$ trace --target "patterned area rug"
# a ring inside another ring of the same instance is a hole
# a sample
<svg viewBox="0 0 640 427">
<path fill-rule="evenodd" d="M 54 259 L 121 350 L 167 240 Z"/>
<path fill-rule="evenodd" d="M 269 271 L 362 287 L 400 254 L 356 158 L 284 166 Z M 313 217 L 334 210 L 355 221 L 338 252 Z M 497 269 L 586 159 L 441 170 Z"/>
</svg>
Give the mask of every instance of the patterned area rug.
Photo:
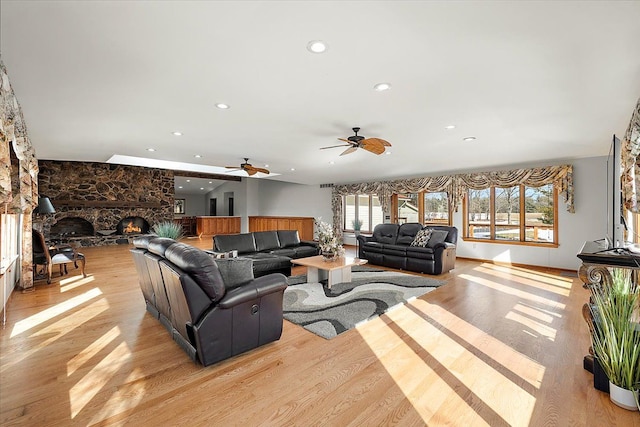
<svg viewBox="0 0 640 427">
<path fill-rule="evenodd" d="M 329 339 L 370 320 L 406 302 L 429 292 L 446 282 L 419 276 L 364 267 L 352 268 L 352 282 L 336 284 L 329 290 L 324 283 L 306 283 L 306 275 L 289 277 L 289 285 L 284 294 L 284 318 L 324 338 Z"/>
</svg>

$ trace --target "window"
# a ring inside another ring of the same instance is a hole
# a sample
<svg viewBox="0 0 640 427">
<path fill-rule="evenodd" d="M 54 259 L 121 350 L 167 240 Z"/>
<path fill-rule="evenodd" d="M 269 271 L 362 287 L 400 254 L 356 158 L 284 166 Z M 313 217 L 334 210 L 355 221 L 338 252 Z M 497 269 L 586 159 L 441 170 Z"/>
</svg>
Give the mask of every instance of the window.
<svg viewBox="0 0 640 427">
<path fill-rule="evenodd" d="M 19 234 L 18 229 L 19 226 L 18 215 L 14 214 L 2 214 L 0 217 L 0 260 L 3 267 L 7 267 L 19 254 L 18 238 Z"/>
<path fill-rule="evenodd" d="M 424 211 L 422 224 L 426 225 L 428 224 L 433 225 L 450 225 L 450 216 L 448 196 L 446 192 L 436 192 L 434 193 L 424 193 Z"/>
<path fill-rule="evenodd" d="M 557 194 L 552 183 L 541 187 L 529 187 L 522 185 L 505 188 L 494 187 L 478 190 L 469 190 L 464 205 L 464 239 L 471 239 L 513 243 L 518 242 L 536 244 L 552 244 L 557 245 L 557 228 L 555 219 L 557 215 Z"/>
<path fill-rule="evenodd" d="M 397 221 L 399 224 L 420 222 L 419 219 L 419 193 L 411 193 L 409 194 L 397 194 L 398 202 L 397 217 Z"/>
<path fill-rule="evenodd" d="M 361 229 L 362 232 L 370 233 L 376 225 L 383 223 L 383 212 L 377 195 L 358 194 L 360 195 L 348 195 L 343 197 L 343 210 L 344 214 L 343 223 L 343 231 L 354 231 L 353 221 L 357 218 L 362 222 Z"/>
</svg>

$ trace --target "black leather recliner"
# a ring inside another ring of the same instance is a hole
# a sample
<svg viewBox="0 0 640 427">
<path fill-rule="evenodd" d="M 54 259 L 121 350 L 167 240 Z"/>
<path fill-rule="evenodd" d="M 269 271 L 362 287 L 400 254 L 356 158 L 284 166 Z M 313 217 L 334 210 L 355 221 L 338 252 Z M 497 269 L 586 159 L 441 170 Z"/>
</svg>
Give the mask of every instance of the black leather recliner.
<svg viewBox="0 0 640 427">
<path fill-rule="evenodd" d="M 146 236 L 134 239 L 134 247 L 132 251 L 140 279 L 140 283 L 149 313 L 157 313 L 160 320 L 170 332 L 172 337 L 189 356 L 206 366 L 265 344 L 279 339 L 282 332 L 282 303 L 284 290 L 287 286 L 286 278 L 281 274 L 273 274 L 254 279 L 249 265 L 244 267 L 250 271 L 239 275 L 242 279 L 238 283 L 223 277 L 216 260 L 200 249 L 165 238 L 150 238 Z"/>
<path fill-rule="evenodd" d="M 278 230 L 276 231 L 269 231 L 222 235 L 213 236 L 213 252 L 221 252 L 238 251 L 239 256 L 253 259 L 253 269 L 255 277 L 276 272 L 291 276 L 291 259 L 314 256 L 319 254 L 318 242 L 301 241 L 297 230 Z"/>
<path fill-rule="evenodd" d="M 458 233 L 457 228 L 449 226 L 424 226 L 418 223 L 392 224 L 378 224 L 374 229 L 373 235 L 369 237 L 361 235 L 357 237 L 358 241 L 358 257 L 366 259 L 372 264 L 410 271 L 438 275 L 453 269 L 455 264 L 455 251 Z M 425 247 L 411 246 L 416 234 L 423 228 L 429 228 L 447 233 L 440 233 L 439 238 L 432 241 Z"/>
</svg>

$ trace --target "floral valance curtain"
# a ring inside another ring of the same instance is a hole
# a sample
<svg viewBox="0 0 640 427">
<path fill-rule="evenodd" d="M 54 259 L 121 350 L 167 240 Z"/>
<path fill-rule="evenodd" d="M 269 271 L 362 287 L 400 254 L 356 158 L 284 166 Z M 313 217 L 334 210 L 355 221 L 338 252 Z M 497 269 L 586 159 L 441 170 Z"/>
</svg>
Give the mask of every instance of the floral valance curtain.
<svg viewBox="0 0 640 427">
<path fill-rule="evenodd" d="M 417 178 L 391 181 L 386 181 L 339 185 L 333 187 L 332 202 L 334 230 L 337 236 L 342 236 L 342 196 L 353 194 L 374 194 L 378 196 L 383 211 L 387 216 L 391 210 L 391 195 L 398 193 L 437 192 L 447 192 L 450 205 L 456 212 L 469 189 L 483 189 L 491 186 L 506 187 L 522 184 L 533 187 L 538 187 L 553 183 L 560 191 L 569 212 L 574 213 L 573 165 L 562 165 L 537 168 L 450 175 Z"/>
<path fill-rule="evenodd" d="M 640 166 L 638 163 L 638 157 L 640 154 L 640 99 L 639 99 L 634 110 L 627 130 L 623 139 L 621 152 L 622 186 L 623 200 L 625 208 L 635 213 L 640 213 L 640 207 L 638 204 L 638 198 L 637 193 L 640 188 Z"/>
</svg>

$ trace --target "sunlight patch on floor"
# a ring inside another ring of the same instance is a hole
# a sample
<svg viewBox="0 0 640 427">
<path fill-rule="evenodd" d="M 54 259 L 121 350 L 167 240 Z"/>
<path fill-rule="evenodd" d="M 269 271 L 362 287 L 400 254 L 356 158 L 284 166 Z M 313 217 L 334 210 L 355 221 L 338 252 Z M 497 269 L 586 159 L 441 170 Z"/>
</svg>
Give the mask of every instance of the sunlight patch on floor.
<svg viewBox="0 0 640 427">
<path fill-rule="evenodd" d="M 121 333 L 119 326 L 114 326 L 113 328 L 96 340 L 67 362 L 67 376 L 71 376 L 75 371 L 89 361 L 93 357 L 117 338 Z"/>
<path fill-rule="evenodd" d="M 80 287 L 89 284 L 95 280 L 93 276 L 84 277 L 80 276 L 76 276 L 70 277 L 60 280 L 60 292 L 62 293 L 70 291 Z"/>
<path fill-rule="evenodd" d="M 472 418 L 475 426 L 486 421 L 477 412 L 478 406 L 484 406 L 483 413 L 493 412 L 511 425 L 525 425 L 533 412 L 536 403 L 535 392 L 539 388 L 545 372 L 545 367 L 481 330 L 436 305 L 418 299 L 411 304 L 422 316 L 407 307 L 384 314 L 405 332 L 391 343 L 375 344 L 376 328 L 361 328 L 359 332 L 399 387 L 426 422 L 434 421 L 433 416 L 449 407 L 468 412 L 468 416 L 460 415 L 457 419 Z M 459 382 L 461 386 L 453 385 L 433 370 L 431 357 Z M 420 383 L 429 383 L 426 393 L 417 393 Z M 423 327 L 415 328 L 416 316 L 421 317 Z M 420 366 L 420 375 L 414 375 L 416 366 Z M 435 321 L 435 325 L 424 317 L 430 317 Z M 417 350 L 411 344 L 421 346 Z M 489 383 L 483 378 L 492 378 Z M 412 365 L 410 371 L 405 368 Z"/>
<path fill-rule="evenodd" d="M 547 306 L 559 309 L 564 310 L 566 306 L 565 304 L 524 291 L 511 286 L 507 286 L 481 277 L 467 274 L 460 274 L 458 277 L 473 283 L 487 287 L 506 294 L 511 295 L 530 301 L 543 304 Z"/>
<path fill-rule="evenodd" d="M 513 321 L 519 323 L 529 329 L 528 333 L 532 336 L 536 336 L 530 332 L 532 331 L 538 333 L 537 337 L 543 337 L 548 339 L 552 341 L 555 341 L 557 331 L 554 329 L 535 320 L 528 317 L 522 315 L 514 311 L 510 311 L 505 315 L 505 319 Z"/>
<path fill-rule="evenodd" d="M 29 337 L 46 337 L 45 340 L 29 346 L 28 350 L 21 351 L 18 357 L 12 362 L 3 364 L 0 368 L 0 373 L 8 370 L 15 365 L 31 357 L 36 353 L 46 348 L 69 333 L 73 332 L 75 328 L 81 327 L 84 323 L 106 311 L 108 308 L 108 303 L 103 299 L 99 299 L 77 311 L 71 317 L 63 317 L 55 322 L 40 329 L 34 329 Z M 82 318 L 83 322 L 77 322 L 76 318 Z M 22 339 L 18 338 L 18 345 L 20 345 Z M 72 327 L 68 327 L 71 323 Z"/>
<path fill-rule="evenodd" d="M 146 389 L 144 381 L 135 381 L 145 375 L 140 369 L 135 368 L 123 382 L 127 387 L 118 387 L 99 411 L 95 413 L 89 424 L 92 425 L 102 422 L 112 416 L 120 414 L 132 408 L 136 407 L 145 396 Z"/>
<path fill-rule="evenodd" d="M 517 275 L 512 274 L 507 268 L 492 266 L 488 268 L 486 264 L 484 264 L 473 269 L 475 270 L 473 271 L 502 279 L 506 279 L 512 282 L 520 284 L 534 287 L 563 296 L 567 296 L 570 294 L 572 283 L 566 283 L 562 281 L 553 282 L 552 280 L 534 274 L 528 277 L 519 274 Z"/>
<path fill-rule="evenodd" d="M 92 299 L 102 295 L 102 291 L 98 288 L 94 288 L 86 292 L 54 306 L 41 311 L 35 314 L 17 322 L 14 326 L 11 333 L 10 338 L 12 338 L 40 325 L 45 322 L 64 314 L 68 311 L 73 309 L 87 302 Z"/>
<path fill-rule="evenodd" d="M 124 364 L 128 363 L 131 353 L 126 343 L 122 341 L 110 354 L 103 358 L 74 385 L 69 389 L 69 400 L 71 411 L 71 417 L 75 418 L 83 409 L 101 390 L 107 386 L 113 377 L 120 369 Z"/>
</svg>

